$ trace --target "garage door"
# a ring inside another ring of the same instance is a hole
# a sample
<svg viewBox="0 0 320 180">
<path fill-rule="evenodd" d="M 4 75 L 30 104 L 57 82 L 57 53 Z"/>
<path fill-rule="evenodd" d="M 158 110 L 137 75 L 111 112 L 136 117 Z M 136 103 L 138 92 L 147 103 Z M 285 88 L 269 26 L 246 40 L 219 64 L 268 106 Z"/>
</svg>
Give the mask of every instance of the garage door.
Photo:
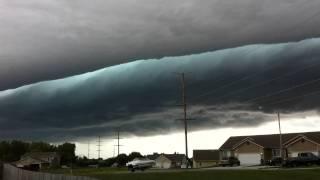
<svg viewBox="0 0 320 180">
<path fill-rule="evenodd" d="M 238 154 L 238 158 L 240 162 L 241 165 L 259 165 L 261 162 L 261 158 L 260 154 L 254 153 L 250 153 L 246 154 L 240 153 L 242 154 Z"/>
</svg>

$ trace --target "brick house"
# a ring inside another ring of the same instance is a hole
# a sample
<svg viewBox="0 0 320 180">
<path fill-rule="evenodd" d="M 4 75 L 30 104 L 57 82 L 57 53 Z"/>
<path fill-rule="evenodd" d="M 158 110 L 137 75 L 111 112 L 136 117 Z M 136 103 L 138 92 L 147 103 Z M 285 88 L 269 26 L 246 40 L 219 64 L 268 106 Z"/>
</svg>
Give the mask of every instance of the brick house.
<svg viewBox="0 0 320 180">
<path fill-rule="evenodd" d="M 243 136 L 238 136 L 230 137 L 220 148 L 220 159 L 224 159 L 232 156 L 237 157 L 242 165 L 256 165 L 260 164 L 265 161 L 269 160 L 275 157 L 280 157 L 280 141 L 279 134 L 272 134 L 270 135 L 265 135 Z M 320 155 L 320 132 L 306 132 L 304 133 L 297 133 L 283 134 L 282 137 L 283 147 L 283 151 L 284 157 L 295 157 L 301 152 L 311 152 L 318 156 Z"/>
</svg>

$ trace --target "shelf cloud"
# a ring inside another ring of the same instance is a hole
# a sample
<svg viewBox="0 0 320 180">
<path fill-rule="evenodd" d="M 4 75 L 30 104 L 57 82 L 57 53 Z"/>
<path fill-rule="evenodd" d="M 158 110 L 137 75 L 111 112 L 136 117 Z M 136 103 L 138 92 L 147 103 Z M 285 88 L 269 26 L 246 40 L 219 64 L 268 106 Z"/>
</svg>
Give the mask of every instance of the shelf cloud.
<svg viewBox="0 0 320 180">
<path fill-rule="evenodd" d="M 182 128 L 182 109 L 176 105 L 180 104 L 181 96 L 180 81 L 178 73 L 185 71 L 188 108 L 188 116 L 194 120 L 190 121 L 190 127 L 192 131 L 225 127 L 244 127 L 255 126 L 275 119 L 274 112 L 281 111 L 286 116 L 299 113 L 303 121 L 303 114 L 312 112 L 317 114 L 320 100 L 320 69 L 320 38 L 314 38 L 295 42 L 268 44 L 258 44 L 182 56 L 174 56 L 157 59 L 148 59 L 107 67 L 103 69 L 61 79 L 36 83 L 0 92 L 0 136 L 4 138 L 39 139 L 46 139 L 53 140 L 59 137 L 69 139 L 76 139 L 99 135 L 110 136 L 117 128 L 128 135 L 144 136 L 174 132 Z"/>
</svg>

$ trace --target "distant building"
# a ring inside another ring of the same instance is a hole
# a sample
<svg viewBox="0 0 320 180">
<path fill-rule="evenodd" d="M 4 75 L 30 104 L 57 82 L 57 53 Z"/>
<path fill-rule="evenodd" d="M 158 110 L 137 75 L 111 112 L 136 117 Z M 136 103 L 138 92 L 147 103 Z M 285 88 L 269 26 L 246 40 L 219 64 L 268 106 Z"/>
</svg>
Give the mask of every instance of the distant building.
<svg viewBox="0 0 320 180">
<path fill-rule="evenodd" d="M 195 168 L 199 168 L 210 167 L 218 165 L 218 164 L 220 160 L 220 151 L 218 150 L 193 150 L 193 167 Z"/>
<path fill-rule="evenodd" d="M 171 168 L 182 168 L 186 167 L 187 163 L 187 159 L 185 155 L 184 154 L 180 154 L 174 153 L 176 154 L 160 154 L 155 160 L 156 164 L 155 167 L 158 168 L 168 169 Z"/>
<path fill-rule="evenodd" d="M 145 157 L 151 160 L 154 160 L 160 156 L 160 154 L 156 153 L 154 153 L 150 155 L 146 155 Z"/>
<path fill-rule="evenodd" d="M 220 147 L 220 158 L 225 159 L 232 156 L 237 157 L 242 165 L 258 165 L 262 163 L 275 157 L 280 157 L 280 141 L 279 134 L 272 134 L 270 135 L 239 136 L 231 137 Z M 318 156 L 320 155 L 320 132 L 308 132 L 304 133 L 298 133 L 282 134 L 282 143 L 284 157 L 297 157 L 298 153 L 305 152 L 310 152 Z"/>
<path fill-rule="evenodd" d="M 14 163 L 16 166 L 16 167 L 33 170 L 37 170 L 52 167 L 59 167 L 60 165 L 60 156 L 58 153 L 54 152 L 34 152 L 32 153 L 28 153 L 22 156 L 20 160 Z"/>
</svg>

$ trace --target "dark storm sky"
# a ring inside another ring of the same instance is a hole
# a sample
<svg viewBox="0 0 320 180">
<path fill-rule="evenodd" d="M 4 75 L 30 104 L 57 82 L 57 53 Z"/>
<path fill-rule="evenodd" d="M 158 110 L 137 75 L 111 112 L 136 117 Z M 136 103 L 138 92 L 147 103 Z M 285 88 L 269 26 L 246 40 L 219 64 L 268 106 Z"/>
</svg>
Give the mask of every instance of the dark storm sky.
<svg viewBox="0 0 320 180">
<path fill-rule="evenodd" d="M 109 136 L 118 128 L 124 133 L 145 136 L 173 132 L 182 128 L 181 121 L 177 120 L 182 117 L 182 109 L 176 106 L 180 101 L 180 82 L 175 72 L 186 72 L 188 103 L 189 101 L 188 115 L 196 120 L 190 122 L 190 130 L 196 130 L 226 127 L 234 127 L 255 126 L 273 120 L 275 111 L 280 111 L 286 115 L 299 112 L 318 111 L 320 99 L 320 60 L 320 39 L 316 38 L 292 43 L 265 45 L 255 45 L 185 56 L 156 59 L 142 60 L 106 68 L 98 71 L 59 80 L 42 82 L 12 90 L 2 91 L 0 95 L 0 136 L 8 138 L 39 138 L 56 139 L 57 137 L 70 139 L 102 135 Z"/>
<path fill-rule="evenodd" d="M 275 1 L 265 0 L 203 0 L 199 1 L 193 0 L 167 0 L 163 1 L 151 0 L 94 0 L 90 1 L 84 0 L 71 1 L 65 0 L 30 0 L 26 1 L 14 0 L 0 0 L 0 89 L 4 90 L 45 80 L 62 78 L 72 75 L 79 74 L 118 64 L 140 59 L 146 59 L 160 57 L 191 54 L 239 46 L 247 44 L 264 43 L 272 43 L 294 41 L 319 36 L 319 25 L 320 20 L 319 16 L 320 3 L 316 0 L 279 0 Z"/>
<path fill-rule="evenodd" d="M 190 117 L 197 119 L 190 122 L 192 130 L 228 127 L 255 126 L 272 120 L 274 111 L 280 111 L 287 115 L 298 112 L 318 111 L 320 80 L 320 48 L 319 29 L 320 3 L 316 0 L 301 1 L 297 0 L 246 0 L 242 1 L 234 0 L 169 1 L 139 0 L 108 1 L 104 0 L 84 1 L 48 0 L 12 1 L 0 0 L 0 103 L 0 134 L 1 138 L 54 139 L 60 137 L 72 139 L 100 135 L 110 135 L 117 128 L 126 133 L 140 136 L 174 132 L 181 128 L 181 109 L 175 105 L 180 103 L 180 84 L 176 72 L 187 72 L 187 89 Z"/>
</svg>

